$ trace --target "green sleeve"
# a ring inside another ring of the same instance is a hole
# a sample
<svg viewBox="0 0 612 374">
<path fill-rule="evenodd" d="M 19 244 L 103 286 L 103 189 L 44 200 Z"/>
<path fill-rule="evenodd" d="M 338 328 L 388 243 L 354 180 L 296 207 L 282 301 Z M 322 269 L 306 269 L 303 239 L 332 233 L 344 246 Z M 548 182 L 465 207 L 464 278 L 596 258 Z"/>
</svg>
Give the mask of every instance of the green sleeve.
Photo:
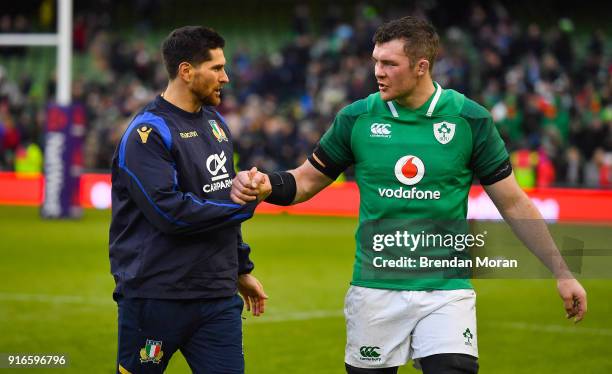
<svg viewBox="0 0 612 374">
<path fill-rule="evenodd" d="M 336 116 L 331 126 L 321 138 L 319 146 L 340 168 L 344 169 L 354 163 L 354 156 L 351 147 L 351 136 L 354 125 L 357 119 L 361 113 L 357 109 L 355 104 L 361 103 L 357 102 L 342 109 Z M 360 107 L 363 105 L 356 105 Z"/>
<path fill-rule="evenodd" d="M 468 103 L 466 99 L 467 113 L 466 118 L 470 124 L 472 135 L 472 141 L 473 147 L 471 161 L 471 167 L 477 177 L 480 179 L 493 173 L 509 156 L 504 143 L 488 111 L 474 102 Z"/>
</svg>

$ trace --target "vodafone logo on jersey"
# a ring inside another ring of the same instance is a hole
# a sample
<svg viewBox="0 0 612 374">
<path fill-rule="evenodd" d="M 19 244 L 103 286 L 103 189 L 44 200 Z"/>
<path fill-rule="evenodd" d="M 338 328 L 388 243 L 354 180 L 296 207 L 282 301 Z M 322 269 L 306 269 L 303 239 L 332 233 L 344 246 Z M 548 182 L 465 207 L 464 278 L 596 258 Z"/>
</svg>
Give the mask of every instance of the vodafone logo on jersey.
<svg viewBox="0 0 612 374">
<path fill-rule="evenodd" d="M 395 170 L 395 175 L 400 182 L 406 185 L 414 185 L 421 181 L 425 174 L 425 167 L 421 159 L 416 156 L 411 155 L 407 155 L 402 157 L 396 162 L 394 172 Z"/>
<path fill-rule="evenodd" d="M 440 191 L 434 190 L 424 190 L 418 189 L 414 186 L 422 180 L 425 174 L 425 166 L 423 162 L 419 157 L 412 155 L 407 155 L 400 158 L 396 163 L 394 169 L 395 175 L 398 181 L 405 185 L 412 186 L 412 188 L 406 188 L 402 186 L 394 189 L 390 188 L 378 188 L 379 196 L 384 198 L 403 199 L 428 200 L 436 200 L 440 199 Z"/>
</svg>

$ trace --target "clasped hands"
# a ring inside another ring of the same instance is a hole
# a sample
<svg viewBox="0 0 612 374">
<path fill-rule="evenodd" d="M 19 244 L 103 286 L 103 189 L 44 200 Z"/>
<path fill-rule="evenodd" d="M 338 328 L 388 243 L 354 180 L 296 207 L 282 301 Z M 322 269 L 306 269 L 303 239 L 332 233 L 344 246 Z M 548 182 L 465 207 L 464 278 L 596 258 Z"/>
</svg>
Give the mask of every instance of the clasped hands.
<svg viewBox="0 0 612 374">
<path fill-rule="evenodd" d="M 232 189 L 230 193 L 230 197 L 234 202 L 242 205 L 256 200 L 261 201 L 268 197 L 272 190 L 272 187 L 269 179 L 267 175 L 257 170 L 258 168 L 254 167 L 247 171 L 242 171 L 238 172 L 232 183 Z"/>
</svg>

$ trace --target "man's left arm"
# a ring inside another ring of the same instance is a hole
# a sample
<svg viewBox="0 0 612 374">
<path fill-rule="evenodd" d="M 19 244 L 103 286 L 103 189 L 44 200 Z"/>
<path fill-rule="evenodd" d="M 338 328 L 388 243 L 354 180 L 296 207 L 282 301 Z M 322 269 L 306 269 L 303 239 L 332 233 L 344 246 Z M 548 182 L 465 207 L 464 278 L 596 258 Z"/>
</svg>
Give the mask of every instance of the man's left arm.
<svg viewBox="0 0 612 374">
<path fill-rule="evenodd" d="M 262 285 L 254 276 L 250 274 L 254 268 L 254 265 L 249 256 L 251 250 L 249 245 L 247 243 L 243 242 L 241 233 L 238 233 L 238 240 L 237 250 L 238 260 L 238 289 L 244 300 L 247 311 L 252 311 L 253 316 L 258 316 L 264 313 L 265 307 L 265 301 L 268 297 L 265 293 Z"/>
<path fill-rule="evenodd" d="M 557 280 L 557 287 L 564 304 L 568 319 L 573 317 L 575 322 L 582 320 L 587 310 L 587 299 L 586 292 L 579 282 L 573 276 L 556 246 L 540 213 L 533 203 L 519 186 L 512 174 L 492 184 L 483 186 L 505 220 L 511 227 L 513 231 L 529 250 L 541 260 L 553 274 Z"/>
</svg>

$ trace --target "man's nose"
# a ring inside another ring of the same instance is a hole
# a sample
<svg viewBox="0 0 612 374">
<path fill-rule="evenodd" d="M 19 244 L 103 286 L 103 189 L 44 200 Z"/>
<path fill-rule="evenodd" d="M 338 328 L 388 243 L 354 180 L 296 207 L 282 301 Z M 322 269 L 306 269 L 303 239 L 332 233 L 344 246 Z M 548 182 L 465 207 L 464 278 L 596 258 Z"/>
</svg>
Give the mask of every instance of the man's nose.
<svg viewBox="0 0 612 374">
<path fill-rule="evenodd" d="M 374 68 L 375 77 L 380 78 L 378 77 L 383 77 L 385 76 L 384 69 L 383 69 L 378 65 L 380 64 L 376 64 Z"/>
<path fill-rule="evenodd" d="M 224 83 L 229 83 L 229 78 L 225 70 L 223 70 L 219 80 L 220 82 L 226 84 Z"/>
</svg>

